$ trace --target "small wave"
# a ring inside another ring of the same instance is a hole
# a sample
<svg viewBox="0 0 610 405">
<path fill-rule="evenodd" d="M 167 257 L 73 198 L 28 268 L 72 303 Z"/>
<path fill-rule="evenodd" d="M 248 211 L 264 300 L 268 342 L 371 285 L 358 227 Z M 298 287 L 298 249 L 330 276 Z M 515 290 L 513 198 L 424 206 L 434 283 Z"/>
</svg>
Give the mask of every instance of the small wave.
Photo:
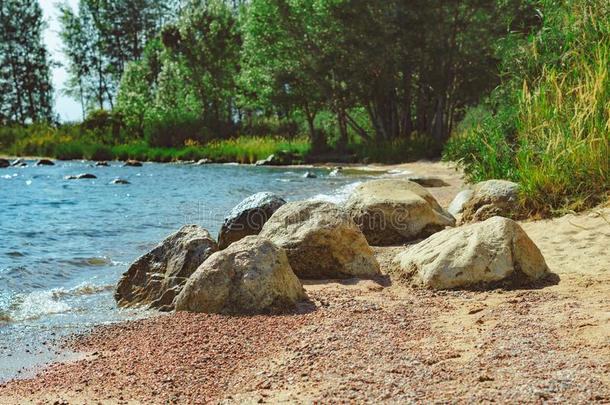
<svg viewBox="0 0 610 405">
<path fill-rule="evenodd" d="M 309 200 L 324 201 L 339 204 L 344 203 L 358 185 L 362 184 L 362 181 L 352 183 L 348 184 L 337 189 L 334 193 L 330 194 L 319 194 L 314 196 Z"/>
<path fill-rule="evenodd" d="M 26 295 L 20 295 L 16 296 L 14 301 L 11 306 L 11 310 L 8 316 L 8 321 L 21 321 L 38 319 L 46 315 L 50 315 L 64 313 L 72 308 L 66 303 L 58 300 L 54 295 L 53 290 L 47 291 L 38 291 L 30 293 Z"/>
<path fill-rule="evenodd" d="M 88 282 L 84 282 L 74 287 L 69 289 L 60 288 L 51 290 L 54 298 L 58 299 L 62 297 L 71 296 L 78 296 L 91 295 L 99 293 L 113 289 L 115 285 L 96 285 Z"/>
</svg>

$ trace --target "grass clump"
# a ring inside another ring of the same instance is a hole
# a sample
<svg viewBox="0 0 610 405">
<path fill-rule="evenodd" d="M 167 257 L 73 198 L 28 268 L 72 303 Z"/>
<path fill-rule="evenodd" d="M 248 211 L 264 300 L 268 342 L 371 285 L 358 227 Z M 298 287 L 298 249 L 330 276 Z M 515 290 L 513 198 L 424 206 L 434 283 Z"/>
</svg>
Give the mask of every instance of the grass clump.
<svg viewBox="0 0 610 405">
<path fill-rule="evenodd" d="M 529 212 L 546 215 L 591 207 L 607 199 L 610 189 L 609 165 L 610 115 L 610 3 L 604 0 L 578 0 L 567 2 L 545 0 L 541 2 L 543 17 L 542 27 L 538 33 L 524 41 L 510 37 L 505 44 L 504 82 L 484 105 L 469 112 L 459 134 L 451 139 L 445 150 L 444 159 L 460 161 L 471 181 L 478 181 L 491 178 L 504 178 L 516 181 L 520 184 L 523 208 Z"/>
</svg>

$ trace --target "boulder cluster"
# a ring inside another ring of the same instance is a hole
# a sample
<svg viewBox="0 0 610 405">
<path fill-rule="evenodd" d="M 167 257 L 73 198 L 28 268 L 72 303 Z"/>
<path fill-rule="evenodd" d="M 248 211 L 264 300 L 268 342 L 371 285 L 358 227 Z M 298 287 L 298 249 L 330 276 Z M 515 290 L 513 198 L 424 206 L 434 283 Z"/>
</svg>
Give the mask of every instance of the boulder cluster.
<svg viewBox="0 0 610 405">
<path fill-rule="evenodd" d="M 548 268 L 539 250 L 515 221 L 498 215 L 515 213 L 518 191 L 514 183 L 495 181 L 481 183 L 459 194 L 446 211 L 423 186 L 413 181 L 396 179 L 371 180 L 358 186 L 343 206 L 321 201 L 287 201 L 271 192 L 258 193 L 245 199 L 228 213 L 220 230 L 217 243 L 206 230 L 197 225 L 187 225 L 168 237 L 152 250 L 135 261 L 119 281 L 115 297 L 120 306 L 147 306 L 161 310 L 182 310 L 199 312 L 235 314 L 272 313 L 290 310 L 307 298 L 300 279 L 378 278 L 382 273 L 371 246 L 405 245 L 394 259 L 402 280 L 408 280 L 414 286 L 436 289 L 475 288 L 503 283 L 512 285 L 531 282 L 547 276 Z M 419 181 L 432 187 L 442 185 Z"/>
</svg>

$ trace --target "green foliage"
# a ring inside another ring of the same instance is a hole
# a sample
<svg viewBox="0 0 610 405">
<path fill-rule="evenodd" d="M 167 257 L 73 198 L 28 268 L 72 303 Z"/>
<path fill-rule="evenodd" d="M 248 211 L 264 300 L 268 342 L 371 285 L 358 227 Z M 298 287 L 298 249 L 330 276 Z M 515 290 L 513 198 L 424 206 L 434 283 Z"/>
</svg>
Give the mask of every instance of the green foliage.
<svg viewBox="0 0 610 405">
<path fill-rule="evenodd" d="M 610 190 L 610 4 L 603 0 L 577 0 L 570 2 L 551 0 L 540 0 L 543 19 L 541 30 L 526 41 L 511 37 L 504 44 L 503 74 L 506 81 L 496 91 L 488 105 L 489 111 L 477 122 L 467 126 L 462 133 L 448 144 L 445 154 L 446 159 L 459 160 L 473 180 L 500 177 L 513 179 L 520 183 L 524 208 L 530 211 L 543 214 L 583 209 L 605 200 Z"/>
</svg>

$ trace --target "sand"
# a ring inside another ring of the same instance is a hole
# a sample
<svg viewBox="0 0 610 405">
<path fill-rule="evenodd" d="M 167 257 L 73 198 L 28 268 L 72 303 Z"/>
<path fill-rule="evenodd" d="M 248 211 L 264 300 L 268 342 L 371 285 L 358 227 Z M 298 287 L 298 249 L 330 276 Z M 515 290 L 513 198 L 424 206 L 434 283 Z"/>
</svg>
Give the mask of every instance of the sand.
<svg viewBox="0 0 610 405">
<path fill-rule="evenodd" d="M 543 253 L 551 270 L 558 276 L 556 282 L 538 288 L 514 290 L 436 292 L 406 288 L 387 279 L 307 282 L 305 287 L 311 300 L 290 315 L 242 317 L 181 313 L 98 328 L 90 335 L 70 342 L 70 346 L 88 356 L 80 361 L 53 365 L 34 378 L 10 382 L 0 387 L 0 404 L 27 403 L 220 403 L 403 402 L 610 403 L 610 208 L 601 208 L 584 213 L 549 220 L 521 222 L 524 228 Z M 450 166 L 437 163 L 418 163 L 396 167 L 444 178 L 451 186 L 431 190 L 444 206 L 462 185 L 460 177 Z M 374 249 L 385 271 L 390 271 L 391 259 L 400 247 Z"/>
</svg>

